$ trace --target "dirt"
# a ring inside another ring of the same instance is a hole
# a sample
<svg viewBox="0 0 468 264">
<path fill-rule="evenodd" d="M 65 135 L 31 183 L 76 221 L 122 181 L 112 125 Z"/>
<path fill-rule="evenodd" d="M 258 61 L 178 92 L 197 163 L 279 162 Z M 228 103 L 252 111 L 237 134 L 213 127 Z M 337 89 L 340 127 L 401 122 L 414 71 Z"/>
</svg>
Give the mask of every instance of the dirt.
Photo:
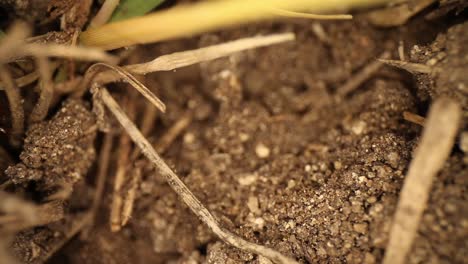
<svg viewBox="0 0 468 264">
<path fill-rule="evenodd" d="M 164 153 L 163 157 L 197 196 L 227 229 L 249 240 L 275 249 L 304 263 L 380 263 L 385 252 L 392 220 L 406 173 L 423 128 L 402 118 L 405 111 L 424 116 L 432 100 L 442 95 L 456 98 L 465 110 L 462 131 L 468 130 L 468 81 L 465 74 L 468 67 L 467 37 L 468 23 L 445 14 L 421 28 L 426 18 L 421 14 L 402 27 L 387 29 L 372 27 L 363 15 L 350 22 L 319 22 L 300 20 L 264 23 L 204 35 L 194 38 L 141 47 L 138 53 L 145 60 L 167 53 L 200 47 L 258 34 L 292 31 L 298 36 L 295 42 L 244 52 L 222 59 L 165 73 L 149 74 L 144 80 L 167 105 L 167 114 L 159 116 L 148 138 L 156 143 L 171 126 L 188 113 L 192 116 L 191 122 Z M 120 232 L 112 233 L 109 228 L 109 209 L 115 165 L 108 174 L 106 192 L 94 227 L 85 239 L 76 237 L 47 263 L 270 263 L 266 259 L 240 251 L 221 242 L 183 204 L 147 160 L 141 156 L 137 162 L 143 171 L 131 220 Z M 33 188 L 37 201 L 55 193 L 56 184 L 64 182 L 74 187 L 65 218 L 59 222 L 25 231 L 16 236 L 13 248 L 19 258 L 26 263 L 35 263 L 50 250 L 48 244 L 63 237 L 67 223 L 89 206 L 96 170 L 90 167 L 96 160 L 95 151 L 100 148 L 102 135 L 96 137 L 95 122 L 85 101 L 68 100 L 50 120 L 29 127 L 19 163 L 6 169 L 6 178 L 26 193 Z M 468 159 L 460 138 L 433 185 L 408 263 L 466 263 L 468 249 Z M 391 51 L 393 59 L 398 58 L 397 48 L 401 39 L 406 40 L 406 55 L 409 61 L 434 67 L 433 73 L 412 75 L 392 67 L 383 67 L 346 97 L 337 97 L 336 90 L 384 51 Z M 139 98 L 136 122 L 144 117 L 144 98 Z M 118 140 L 115 140 L 110 164 L 117 162 Z M 114 86 L 113 92 L 122 97 L 127 91 Z M 114 123 L 113 134 L 124 133 Z M 127 170 L 135 169 L 130 163 Z"/>
</svg>

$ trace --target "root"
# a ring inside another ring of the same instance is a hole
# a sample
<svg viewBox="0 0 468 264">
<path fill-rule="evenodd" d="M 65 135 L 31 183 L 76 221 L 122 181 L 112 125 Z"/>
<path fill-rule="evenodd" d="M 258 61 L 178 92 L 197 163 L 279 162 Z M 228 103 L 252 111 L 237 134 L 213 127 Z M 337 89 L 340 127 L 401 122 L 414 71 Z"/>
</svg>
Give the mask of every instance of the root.
<svg viewBox="0 0 468 264">
<path fill-rule="evenodd" d="M 164 153 L 170 146 L 179 135 L 189 126 L 192 121 L 192 116 L 191 114 L 187 112 L 159 139 L 155 148 L 158 153 Z"/>
<path fill-rule="evenodd" d="M 223 241 L 235 247 L 248 252 L 261 255 L 277 263 L 298 263 L 292 259 L 287 257 L 276 251 L 266 247 L 249 242 L 224 229 L 219 224 L 217 220 L 193 194 L 188 188 L 161 158 L 156 152 L 151 145 L 127 116 L 105 88 L 101 88 L 94 86 L 92 92 L 98 95 L 104 103 L 117 119 L 129 135 L 136 145 L 138 145 L 142 152 L 154 165 L 158 170 L 166 179 L 169 185 L 179 196 L 183 201 L 192 211 L 195 214 Z"/>
<path fill-rule="evenodd" d="M 91 21 L 89 25 L 89 28 L 93 28 L 104 25 L 110 18 L 118 5 L 120 1 L 121 0 L 106 0 L 103 4 L 100 9 L 96 15 Z"/>
<path fill-rule="evenodd" d="M 405 111 L 404 113 L 403 111 L 403 118 L 408 121 L 419 125 L 422 126 L 424 126 L 425 120 L 425 118 L 419 115 L 409 112 Z"/>
<path fill-rule="evenodd" d="M 339 97 L 343 97 L 355 90 L 379 70 L 382 66 L 381 60 L 374 60 L 367 65 L 357 73 L 353 76 L 343 85 L 337 89 L 336 94 Z M 380 55 L 381 59 L 389 58 L 391 53 L 385 52 Z"/>
<path fill-rule="evenodd" d="M 110 211 L 110 227 L 112 232 L 118 232 L 122 227 L 122 212 L 124 200 L 123 191 L 124 193 L 124 184 L 126 181 L 126 176 L 128 169 L 129 159 L 130 153 L 132 148 L 130 138 L 126 133 L 122 133 L 120 137 L 118 154 L 117 161 L 117 167 L 114 179 L 114 185 L 112 197 L 112 201 Z M 135 115 L 135 100 L 132 98 L 125 98 L 125 104 L 128 110 L 127 111 L 131 118 Z"/>
<path fill-rule="evenodd" d="M 429 74 L 433 72 L 434 70 L 433 68 L 424 64 L 405 62 L 407 61 L 391 60 L 383 59 L 379 59 L 379 61 L 385 64 L 399 68 L 407 71 L 413 74 L 423 73 L 424 74 Z"/>
<path fill-rule="evenodd" d="M 18 147 L 21 143 L 21 139 L 24 133 L 24 117 L 23 100 L 9 72 L 6 68 L 0 65 L 0 78 L 5 86 L 4 87 L 8 99 L 11 115 L 11 121 L 12 121 L 10 137 L 10 143 L 14 146 Z"/>
<path fill-rule="evenodd" d="M 450 99 L 444 98 L 439 98 L 434 103 L 430 109 L 421 140 L 412 160 L 401 191 L 398 204 L 390 234 L 390 239 L 386 249 L 384 260 L 383 264 L 400 264 L 404 263 L 415 238 L 423 212 L 426 207 L 433 180 L 444 164 L 449 155 L 455 140 L 456 135 L 461 118 L 462 112 L 461 108 L 458 103 Z"/>
<path fill-rule="evenodd" d="M 35 205 L 29 202 L 16 197 L 13 195 L 0 191 L 0 210 L 7 215 L 0 216 L 0 234 L 11 234 L 21 230 L 41 225 L 45 225 L 62 219 L 64 215 L 63 210 L 63 205 L 62 201 L 54 201 L 39 205 Z"/>
<path fill-rule="evenodd" d="M 29 119 L 30 122 L 33 123 L 42 121 L 47 115 L 53 96 L 54 89 L 53 85 L 51 68 L 48 61 L 45 57 L 37 57 L 36 61 L 39 73 L 41 80 L 39 85 L 40 87 L 40 95 L 38 101 L 33 109 Z"/>
<path fill-rule="evenodd" d="M 108 174 L 108 170 L 110 161 L 110 155 L 113 143 L 113 137 L 110 133 L 106 133 L 104 136 L 103 144 L 99 155 L 98 170 L 96 184 L 96 188 L 94 194 L 92 205 L 90 211 L 91 217 L 89 225 L 92 226 L 95 218 L 97 214 L 104 192 L 106 175 Z"/>
<path fill-rule="evenodd" d="M 141 181 L 142 169 L 141 167 L 137 165 L 132 171 L 132 172 L 129 190 L 125 192 L 121 213 L 121 221 L 120 225 L 125 226 L 128 222 L 132 214 L 133 210 L 134 203 L 136 196 L 137 191 L 139 184 Z"/>
<path fill-rule="evenodd" d="M 32 72 L 16 79 L 14 81 L 17 87 L 20 88 L 28 85 L 36 81 L 40 76 L 38 71 L 36 70 Z M 53 62 L 49 62 L 51 72 L 55 71 L 59 65 L 58 63 Z M 3 83 L 0 83 L 0 90 L 4 90 L 4 86 Z"/>
</svg>

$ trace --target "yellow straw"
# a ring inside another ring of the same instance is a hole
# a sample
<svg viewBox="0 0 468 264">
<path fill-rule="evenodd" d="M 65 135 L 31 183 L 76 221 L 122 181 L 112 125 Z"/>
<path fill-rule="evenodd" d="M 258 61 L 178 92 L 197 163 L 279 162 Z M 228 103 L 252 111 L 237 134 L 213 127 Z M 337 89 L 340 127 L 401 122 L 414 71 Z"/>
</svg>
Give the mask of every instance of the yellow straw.
<svg viewBox="0 0 468 264">
<path fill-rule="evenodd" d="M 82 44 L 108 50 L 138 44 L 150 43 L 180 37 L 188 37 L 192 35 L 224 28 L 278 17 L 277 9 L 295 12 L 305 11 L 316 14 L 325 14 L 339 10 L 348 10 L 352 8 L 358 8 L 381 5 L 392 1 L 390 0 L 221 0 L 216 1 L 206 1 L 195 4 L 178 6 L 174 8 L 140 17 L 104 25 L 100 27 L 90 29 L 82 33 L 80 39 Z"/>
</svg>

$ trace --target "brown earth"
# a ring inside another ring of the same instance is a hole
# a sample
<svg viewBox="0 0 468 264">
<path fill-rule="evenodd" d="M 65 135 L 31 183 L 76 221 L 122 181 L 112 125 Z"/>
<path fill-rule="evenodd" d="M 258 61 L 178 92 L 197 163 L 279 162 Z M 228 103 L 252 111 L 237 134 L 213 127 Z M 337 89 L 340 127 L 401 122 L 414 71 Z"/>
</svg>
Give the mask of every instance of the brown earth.
<svg viewBox="0 0 468 264">
<path fill-rule="evenodd" d="M 248 240 L 271 247 L 304 263 L 378 263 L 382 261 L 399 195 L 412 154 L 423 128 L 402 118 L 405 111 L 424 116 L 432 100 L 443 94 L 457 99 L 464 108 L 463 132 L 467 130 L 468 88 L 467 72 L 468 68 L 468 23 L 458 16 L 446 15 L 428 21 L 422 13 L 401 28 L 384 29 L 372 26 L 362 14 L 350 22 L 321 22 L 294 20 L 258 24 L 204 35 L 200 37 L 142 47 L 135 55 L 140 62 L 160 55 L 259 34 L 292 31 L 298 36 L 295 42 L 245 52 L 226 58 L 170 72 L 147 75 L 144 80 L 167 105 L 167 114 L 159 116 L 148 138 L 156 142 L 180 119 L 189 116 L 190 124 L 164 152 L 163 157 L 197 196 L 226 228 Z M 128 166 L 128 174 L 139 164 L 143 172 L 131 221 L 120 232 L 112 233 L 109 228 L 109 209 L 119 141 L 115 140 L 106 192 L 95 226 L 85 239 L 76 237 L 47 263 L 269 263 L 265 260 L 222 244 L 189 210 L 143 157 Z M 86 103 L 66 100 L 65 105 L 51 120 L 30 128 L 20 158 L 22 162 L 6 170 L 6 176 L 16 184 L 34 181 L 35 200 L 43 198 L 55 183 L 78 181 L 72 176 L 85 174 L 94 155 L 83 155 L 81 151 L 92 153 L 93 132 L 88 132 L 93 118 L 87 116 Z M 466 263 L 468 248 L 468 157 L 459 139 L 449 159 L 435 181 L 408 263 Z M 95 165 L 72 193 L 64 221 L 21 232 L 14 240 L 13 249 L 23 262 L 35 263 L 51 249 L 47 246 L 53 241 L 61 239 L 66 226 L 89 205 L 93 191 L 92 182 L 97 172 Z M 407 60 L 439 68 L 431 75 L 412 74 L 386 66 L 374 73 L 368 80 L 345 96 L 338 96 L 339 87 L 385 51 L 390 51 L 392 59 L 398 59 L 397 49 L 400 41 L 404 43 Z M 60 153 L 70 160 L 61 165 L 48 157 L 65 141 L 72 146 L 68 153 Z M 38 151 L 39 138 L 45 131 L 53 145 L 50 151 Z M 73 124 L 61 123 L 61 114 L 75 104 Z M 143 120 L 145 103 L 143 98 L 138 97 L 135 121 Z M 128 89 L 114 88 L 114 93 L 122 98 Z M 72 134 L 61 137 L 65 125 Z M 102 144 L 102 135 L 98 135 L 96 150 Z M 113 123 L 115 135 L 124 133 Z M 61 178 L 54 174 L 59 165 Z"/>
</svg>

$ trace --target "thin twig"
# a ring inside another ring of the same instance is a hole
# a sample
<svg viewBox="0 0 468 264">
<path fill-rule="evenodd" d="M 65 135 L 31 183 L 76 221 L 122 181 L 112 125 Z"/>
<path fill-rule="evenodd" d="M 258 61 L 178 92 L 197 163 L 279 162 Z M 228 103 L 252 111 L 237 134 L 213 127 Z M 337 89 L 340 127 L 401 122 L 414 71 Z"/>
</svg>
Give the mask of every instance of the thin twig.
<svg viewBox="0 0 468 264">
<path fill-rule="evenodd" d="M 382 63 L 378 60 L 374 60 L 368 64 L 357 73 L 350 78 L 346 83 L 337 89 L 336 94 L 339 97 L 343 97 L 350 93 L 356 89 L 378 71 L 382 67 Z M 386 51 L 379 56 L 384 59 L 390 57 L 390 53 Z"/>
<path fill-rule="evenodd" d="M 91 21 L 89 25 L 89 28 L 93 28 L 104 25 L 110 18 L 115 9 L 118 5 L 120 1 L 121 0 L 106 0 L 103 4 L 100 9 L 96 15 Z"/>
<path fill-rule="evenodd" d="M 45 57 L 37 57 L 36 60 L 37 65 L 39 74 L 41 78 L 39 85 L 40 89 L 40 94 L 37 102 L 31 113 L 29 120 L 32 123 L 39 122 L 43 120 L 47 116 L 48 112 L 53 96 L 54 89 L 53 87 L 54 85 L 52 79 L 52 75 L 51 68 L 48 61 Z"/>
<path fill-rule="evenodd" d="M 183 201 L 199 218 L 202 221 L 223 241 L 235 247 L 248 252 L 261 255 L 277 263 L 298 263 L 292 259 L 287 257 L 276 251 L 266 247 L 249 242 L 224 229 L 219 224 L 217 220 L 195 196 L 162 159 L 156 152 L 151 145 L 127 116 L 105 88 L 97 88 L 95 85 L 92 92 L 98 93 L 103 102 L 118 120 L 123 128 L 125 129 L 136 145 L 140 147 L 144 155 L 152 162 L 159 172 L 166 180 L 169 185 L 179 196 Z"/>
<path fill-rule="evenodd" d="M 24 132 L 24 114 L 23 103 L 22 98 L 10 74 L 6 68 L 0 65 L 0 80 L 2 80 L 8 100 L 10 109 L 12 122 L 11 129 L 10 143 L 14 146 L 18 146 L 21 144 L 20 140 Z"/>
<path fill-rule="evenodd" d="M 403 113 L 403 118 L 408 121 L 419 125 L 422 126 L 424 126 L 425 120 L 425 118 L 419 115 L 406 111 L 404 112 Z"/>
<path fill-rule="evenodd" d="M 379 59 L 379 61 L 390 66 L 393 66 L 407 71 L 413 74 L 421 73 L 425 74 L 429 74 L 433 72 L 434 68 L 431 67 L 424 64 L 414 63 L 409 62 L 405 61 L 395 60 Z"/>
<path fill-rule="evenodd" d="M 400 194 L 400 197 L 390 233 L 390 238 L 387 247 L 383 263 L 386 264 L 400 264 L 404 263 L 415 238 L 423 212 L 426 207 L 431 187 L 436 175 L 440 171 L 449 155 L 454 143 L 462 113 L 460 105 L 455 101 L 445 98 L 439 98 L 434 103 L 430 109 L 421 140 L 412 160 Z"/>
</svg>

